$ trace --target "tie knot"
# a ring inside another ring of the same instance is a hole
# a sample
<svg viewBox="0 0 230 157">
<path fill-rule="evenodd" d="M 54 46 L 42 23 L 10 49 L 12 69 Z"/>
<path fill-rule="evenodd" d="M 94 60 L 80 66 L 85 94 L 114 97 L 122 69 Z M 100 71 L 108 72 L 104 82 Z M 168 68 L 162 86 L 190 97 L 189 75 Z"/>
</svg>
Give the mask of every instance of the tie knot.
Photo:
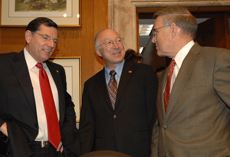
<svg viewBox="0 0 230 157">
<path fill-rule="evenodd" d="M 115 70 L 111 70 L 109 74 L 112 76 L 115 76 L 116 72 Z"/>
<path fill-rule="evenodd" d="M 36 66 L 40 69 L 44 68 L 42 67 L 44 66 L 40 63 L 37 63 Z"/>
</svg>

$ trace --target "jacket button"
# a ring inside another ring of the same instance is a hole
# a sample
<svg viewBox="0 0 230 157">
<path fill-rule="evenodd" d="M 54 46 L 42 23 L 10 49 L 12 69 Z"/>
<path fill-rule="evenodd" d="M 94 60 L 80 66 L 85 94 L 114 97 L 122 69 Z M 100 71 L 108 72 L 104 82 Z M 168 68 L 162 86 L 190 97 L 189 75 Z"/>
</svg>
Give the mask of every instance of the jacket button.
<svg viewBox="0 0 230 157">
<path fill-rule="evenodd" d="M 112 117 L 115 119 L 118 117 L 115 115 Z"/>
<path fill-rule="evenodd" d="M 165 131 L 168 127 L 166 125 L 163 126 L 163 127 Z"/>
</svg>

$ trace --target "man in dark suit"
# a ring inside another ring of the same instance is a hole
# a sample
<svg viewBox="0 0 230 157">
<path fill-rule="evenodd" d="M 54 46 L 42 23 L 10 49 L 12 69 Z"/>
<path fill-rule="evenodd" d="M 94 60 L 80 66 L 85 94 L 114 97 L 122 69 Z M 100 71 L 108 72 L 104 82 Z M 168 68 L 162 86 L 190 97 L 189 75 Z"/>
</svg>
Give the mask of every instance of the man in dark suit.
<svg viewBox="0 0 230 157">
<path fill-rule="evenodd" d="M 172 6 L 155 13 L 156 19 L 154 23 L 153 35 L 152 42 L 156 44 L 157 52 L 158 56 L 166 56 L 172 58 L 172 64 L 162 74 L 160 78 L 157 103 L 158 118 L 158 124 L 155 125 L 153 133 L 152 150 L 152 157 L 222 157 L 226 157 L 230 155 L 230 71 L 230 51 L 226 49 L 210 47 L 202 47 L 193 41 L 197 28 L 197 22 L 195 18 L 186 8 L 179 6 Z M 171 95 L 166 93 L 171 91 Z M 170 83 L 171 87 L 166 85 Z"/>
<path fill-rule="evenodd" d="M 78 132 L 76 125 L 76 118 L 74 110 L 74 105 L 71 100 L 71 96 L 66 92 L 66 81 L 64 68 L 57 64 L 47 61 L 54 51 L 58 40 L 57 24 L 50 19 L 41 17 L 33 20 L 27 26 L 25 34 L 26 46 L 20 53 L 16 53 L 0 54 L 0 70 L 1 74 L 0 81 L 0 130 L 2 134 L 8 138 L 8 142 L 7 149 L 5 153 L 6 156 L 21 157 L 27 157 L 31 156 L 36 157 L 55 157 L 64 156 L 64 153 L 73 156 L 80 154 L 80 144 Z M 39 81 L 40 77 L 39 68 L 36 66 L 38 62 L 41 65 L 48 77 L 48 81 L 51 87 L 51 97 L 53 96 L 53 110 L 47 111 L 45 105 L 45 103 Z M 50 144 L 51 135 L 50 127 L 51 129 L 56 121 L 57 127 L 52 133 L 58 133 L 59 136 L 55 135 Z M 49 125 L 47 114 L 53 111 L 55 119 Z"/>
<path fill-rule="evenodd" d="M 136 157 L 148 157 L 150 154 L 150 147 L 152 128 L 156 118 L 156 98 L 158 82 L 152 67 L 147 65 L 124 60 L 125 50 L 120 35 L 112 29 L 103 29 L 95 36 L 95 49 L 98 56 L 102 58 L 105 63 L 104 69 L 99 72 L 94 76 L 85 82 L 82 103 L 80 122 L 80 135 L 83 154 L 93 151 L 100 150 L 112 150 L 124 153 Z M 108 90 L 111 77 L 109 73 L 113 70 L 115 70 L 115 77 L 117 92 L 114 100 L 111 103 L 112 97 L 110 100 L 110 93 Z"/>
</svg>

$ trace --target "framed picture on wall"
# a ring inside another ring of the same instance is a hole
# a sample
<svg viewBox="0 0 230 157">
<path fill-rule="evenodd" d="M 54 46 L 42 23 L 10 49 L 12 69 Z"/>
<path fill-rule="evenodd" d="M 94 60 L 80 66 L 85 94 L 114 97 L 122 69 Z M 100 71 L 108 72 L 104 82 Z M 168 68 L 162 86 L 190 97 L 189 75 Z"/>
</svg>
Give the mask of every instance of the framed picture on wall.
<svg viewBox="0 0 230 157">
<path fill-rule="evenodd" d="M 81 85 L 80 87 L 81 82 L 80 77 L 81 72 L 80 68 L 81 69 L 80 65 L 81 65 L 80 61 L 80 57 L 64 57 L 58 58 L 60 57 L 56 57 L 54 58 L 50 58 L 50 62 L 51 61 L 58 64 L 63 66 L 65 70 L 66 76 L 67 87 L 67 91 L 72 97 L 72 101 L 74 102 L 76 115 L 76 122 L 79 122 L 80 117 L 81 97 Z"/>
<path fill-rule="evenodd" d="M 19 27 L 23 27 L 27 25 L 30 21 L 37 17 L 47 17 L 51 19 L 58 24 L 59 27 L 80 27 L 80 1 L 82 0 L 0 0 L 1 9 L 0 24 L 1 27 Z"/>
</svg>

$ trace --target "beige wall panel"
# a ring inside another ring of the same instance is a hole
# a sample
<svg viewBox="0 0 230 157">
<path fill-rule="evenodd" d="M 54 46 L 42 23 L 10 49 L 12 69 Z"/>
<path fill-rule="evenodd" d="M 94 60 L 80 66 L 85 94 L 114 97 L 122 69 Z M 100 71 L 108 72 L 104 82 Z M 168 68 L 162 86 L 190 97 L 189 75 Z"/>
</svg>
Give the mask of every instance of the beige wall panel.
<svg viewBox="0 0 230 157">
<path fill-rule="evenodd" d="M 108 28 L 108 0 L 94 0 L 94 4 L 95 8 L 94 13 L 94 36 L 95 36 L 97 32 L 104 28 Z M 104 64 L 104 63 L 101 58 L 99 58 L 96 54 L 95 52 L 95 54 L 97 61 L 94 65 L 94 70 L 97 71 L 102 69 Z"/>
<path fill-rule="evenodd" d="M 60 27 L 58 31 L 59 33 L 59 43 L 52 57 L 68 57 L 81 56 L 81 90 L 83 90 L 83 85 L 86 80 L 102 69 L 103 65 L 102 66 L 103 62 L 96 56 L 94 48 L 94 36 L 99 30 L 103 28 L 108 27 L 108 0 L 81 0 L 81 9 L 80 18 L 81 22 L 80 23 L 81 27 Z M 21 51 L 25 45 L 24 32 L 25 34 L 25 27 L 0 27 L 0 53 L 6 53 L 14 51 L 17 52 Z M 1 6 L 0 9 L 1 12 Z"/>
</svg>

